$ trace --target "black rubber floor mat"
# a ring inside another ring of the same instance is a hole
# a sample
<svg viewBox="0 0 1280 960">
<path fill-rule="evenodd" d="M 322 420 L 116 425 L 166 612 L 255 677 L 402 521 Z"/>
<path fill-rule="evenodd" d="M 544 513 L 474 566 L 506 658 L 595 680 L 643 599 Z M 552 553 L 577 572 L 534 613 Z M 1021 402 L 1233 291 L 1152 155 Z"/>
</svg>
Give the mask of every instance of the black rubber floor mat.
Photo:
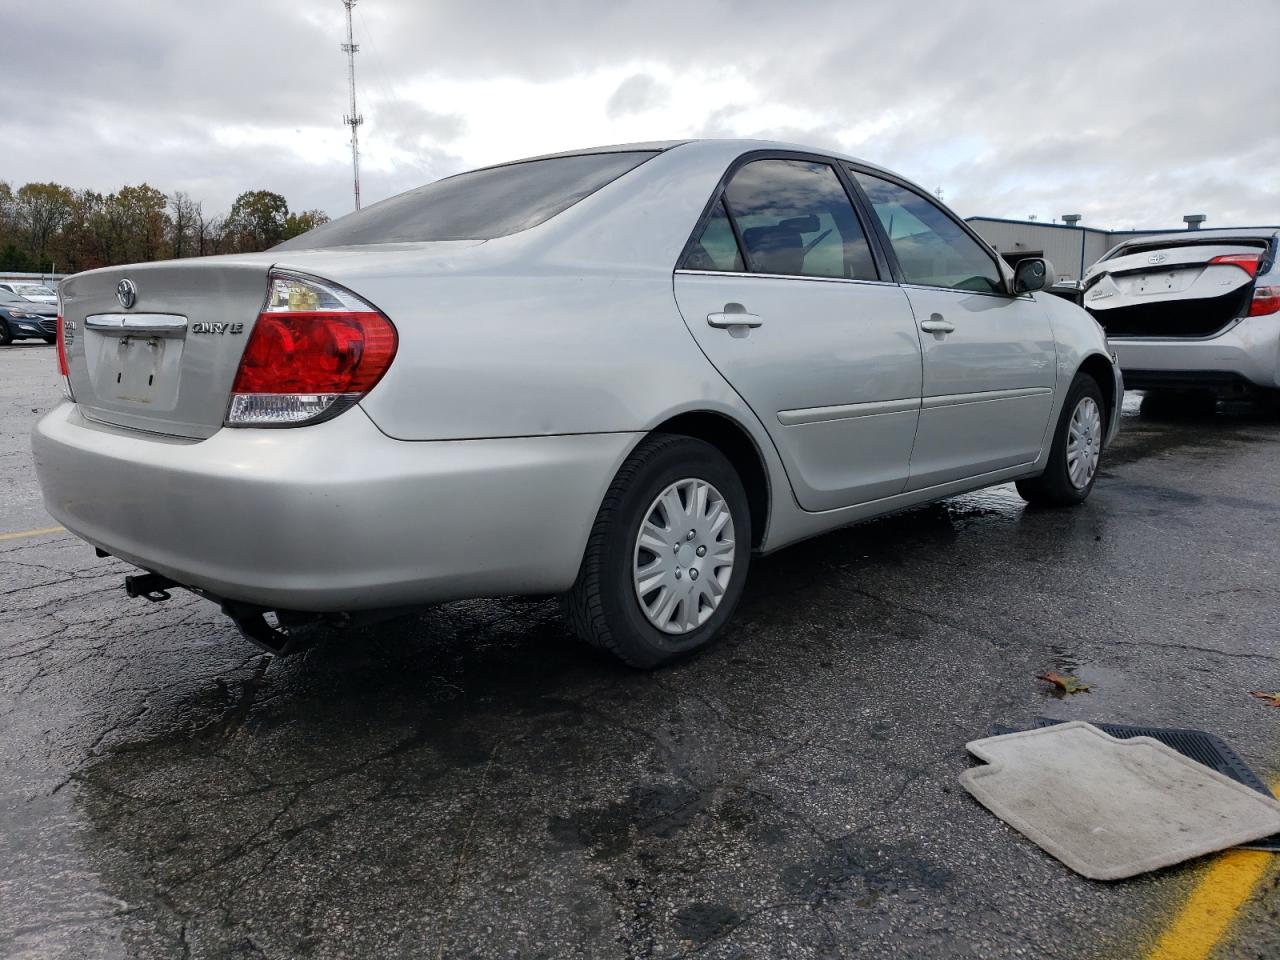
<svg viewBox="0 0 1280 960">
<path fill-rule="evenodd" d="M 1093 723 L 1097 728 L 1118 739 L 1146 736 L 1165 744 L 1182 754 L 1243 784 L 1269 797 L 1274 796 L 1266 785 L 1233 749 L 1219 737 L 1200 730 L 1135 726 L 1104 723 Z M 1280 852 L 1280 833 L 1245 845 L 1249 849 Z M 1066 722 L 1051 718 L 1039 717 L 1033 727 L 1042 728 Z M 1019 728 L 1001 727 L 995 728 L 994 733 L 1012 733 Z"/>
</svg>

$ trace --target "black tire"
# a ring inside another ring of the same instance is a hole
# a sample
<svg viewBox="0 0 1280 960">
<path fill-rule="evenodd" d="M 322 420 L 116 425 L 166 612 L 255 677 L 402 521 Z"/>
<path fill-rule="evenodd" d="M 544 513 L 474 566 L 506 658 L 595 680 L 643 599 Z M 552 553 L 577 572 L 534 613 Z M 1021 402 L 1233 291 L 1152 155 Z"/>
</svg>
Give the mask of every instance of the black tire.
<svg viewBox="0 0 1280 960">
<path fill-rule="evenodd" d="M 645 439 L 624 463 L 607 492 L 593 526 L 575 584 L 563 598 L 564 614 L 574 632 L 583 640 L 610 653 L 634 668 L 652 669 L 690 655 L 711 643 L 737 607 L 747 575 L 751 550 L 750 510 L 743 484 L 729 460 L 712 445 L 687 436 L 660 434 Z M 719 603 L 704 623 L 682 634 L 668 634 L 652 624 L 642 609 L 632 579 L 640 527 L 658 496 L 671 484 L 691 478 L 707 482 L 720 492 L 731 518 L 734 532 L 733 565 Z"/>
<path fill-rule="evenodd" d="M 42 338 L 45 343 L 49 345 L 56 345 L 56 336 L 52 337 L 47 336 Z"/>
<path fill-rule="evenodd" d="M 1101 460 L 1085 486 L 1077 487 L 1070 479 L 1067 461 L 1068 434 L 1072 418 L 1079 404 L 1087 397 L 1094 401 L 1102 418 L 1102 430 L 1105 437 L 1107 409 L 1101 389 L 1093 377 L 1080 371 L 1074 379 L 1067 395 L 1054 436 L 1051 451 L 1044 472 L 1038 477 L 1017 481 L 1016 486 L 1019 495 L 1029 503 L 1037 506 L 1056 507 L 1074 506 L 1084 501 L 1089 496 L 1101 468 Z"/>
<path fill-rule="evenodd" d="M 7 346 L 13 342 L 13 337 L 6 324 L 2 321 L 0 321 L 0 346 Z"/>
</svg>

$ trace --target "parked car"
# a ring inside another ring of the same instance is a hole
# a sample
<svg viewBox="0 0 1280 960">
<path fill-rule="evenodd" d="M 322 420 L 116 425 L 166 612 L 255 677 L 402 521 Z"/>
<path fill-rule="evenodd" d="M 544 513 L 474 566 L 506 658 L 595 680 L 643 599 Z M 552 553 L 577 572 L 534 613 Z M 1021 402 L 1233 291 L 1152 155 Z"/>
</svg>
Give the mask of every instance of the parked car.
<svg viewBox="0 0 1280 960">
<path fill-rule="evenodd" d="M 1219 394 L 1274 393 L 1280 388 L 1280 271 L 1277 267 L 1278 228 L 1188 231 L 1129 240 L 1113 248 L 1085 273 L 1083 305 L 1105 329 L 1129 387 L 1142 390 L 1201 390 Z"/>
<path fill-rule="evenodd" d="M 29 301 L 53 305 L 57 305 L 57 295 L 56 290 L 44 284 L 20 281 L 6 281 L 0 283 L 0 291 L 7 291 L 15 294 Z"/>
<path fill-rule="evenodd" d="M 49 343 L 55 343 L 57 307 L 33 302 L 7 290 L 0 290 L 0 346 L 5 346 L 16 340 L 40 338 Z"/>
<path fill-rule="evenodd" d="M 526 160 L 460 174 L 385 200 L 261 253 L 99 269 L 65 279 L 59 358 L 69 400 L 38 422 L 33 444 L 48 510 L 88 542 L 150 572 L 130 579 L 129 592 L 162 599 L 179 584 L 218 602 L 246 635 L 272 650 L 285 649 L 306 619 L 479 596 L 564 594 L 568 622 L 579 635 L 638 667 L 653 667 L 703 647 L 721 631 L 745 589 L 750 557 L 868 517 L 1010 480 L 1034 504 L 1077 505 L 1092 491 L 1102 449 L 1117 427 L 1122 385 L 1101 331 L 1081 308 L 1038 290 L 1055 279 L 1044 260 L 1024 261 L 1014 273 L 966 224 L 919 187 L 884 169 L 830 152 L 757 141 L 699 141 L 611 147 Z"/>
</svg>

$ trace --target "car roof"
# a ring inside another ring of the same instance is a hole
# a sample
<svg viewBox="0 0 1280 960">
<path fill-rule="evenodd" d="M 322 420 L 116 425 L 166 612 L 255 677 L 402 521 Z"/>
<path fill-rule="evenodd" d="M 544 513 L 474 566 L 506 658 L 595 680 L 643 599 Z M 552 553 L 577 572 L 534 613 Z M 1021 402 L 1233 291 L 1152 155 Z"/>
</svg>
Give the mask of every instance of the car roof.
<svg viewBox="0 0 1280 960">
<path fill-rule="evenodd" d="M 538 160 L 606 153 L 655 151 L 663 152 L 688 144 L 695 144 L 724 147 L 726 155 L 736 155 L 757 150 L 774 150 L 818 154 L 888 172 L 892 172 L 881 166 L 827 147 L 809 144 L 749 138 L 691 138 L 680 140 L 649 141 L 586 147 L 511 160 L 476 169 L 487 169 Z"/>
</svg>

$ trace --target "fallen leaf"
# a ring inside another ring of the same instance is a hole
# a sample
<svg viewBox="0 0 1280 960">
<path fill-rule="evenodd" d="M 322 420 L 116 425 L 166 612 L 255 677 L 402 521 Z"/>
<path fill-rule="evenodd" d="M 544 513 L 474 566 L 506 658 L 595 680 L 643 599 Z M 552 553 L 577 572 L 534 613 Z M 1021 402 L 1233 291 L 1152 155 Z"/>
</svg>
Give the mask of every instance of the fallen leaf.
<svg viewBox="0 0 1280 960">
<path fill-rule="evenodd" d="M 1084 692 L 1090 689 L 1089 685 L 1083 683 L 1076 677 L 1069 675 L 1064 675 L 1050 671 L 1037 676 L 1038 678 L 1053 684 L 1055 688 L 1069 694 Z"/>
<path fill-rule="evenodd" d="M 1280 692 L 1274 692 L 1252 691 L 1250 695 L 1254 697 L 1265 701 L 1270 705 L 1276 707 L 1280 707 Z"/>
</svg>

